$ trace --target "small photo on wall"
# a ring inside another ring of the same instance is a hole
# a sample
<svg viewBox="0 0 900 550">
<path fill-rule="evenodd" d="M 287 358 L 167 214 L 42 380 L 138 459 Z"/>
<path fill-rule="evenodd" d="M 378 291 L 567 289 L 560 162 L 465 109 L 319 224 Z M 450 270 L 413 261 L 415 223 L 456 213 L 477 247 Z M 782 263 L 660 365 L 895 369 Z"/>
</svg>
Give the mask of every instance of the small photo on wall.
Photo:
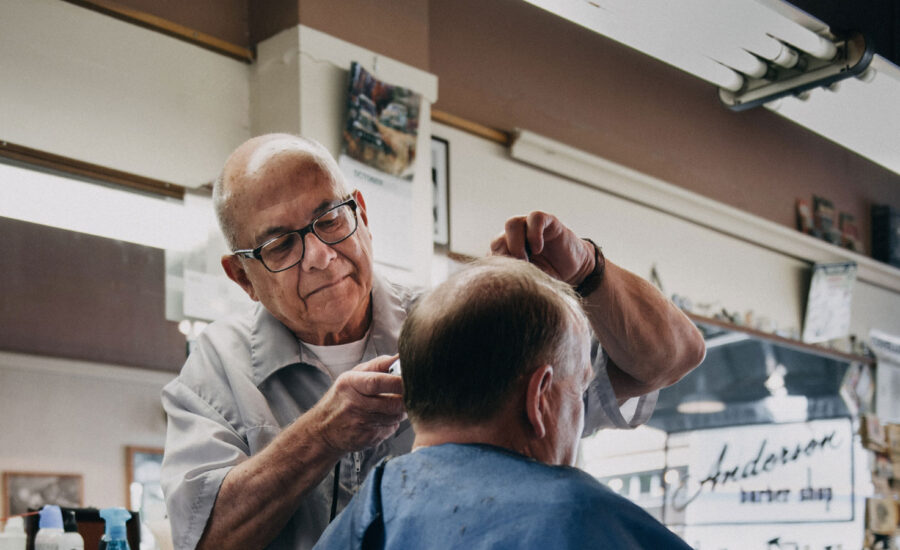
<svg viewBox="0 0 900 550">
<path fill-rule="evenodd" d="M 8 516 L 26 513 L 30 509 L 38 509 L 47 504 L 52 504 L 64 507 L 81 507 L 83 503 L 83 480 L 81 474 L 68 474 L 37 472 L 4 472 L 3 477 L 3 516 Z"/>
<path fill-rule="evenodd" d="M 447 140 L 432 136 L 431 141 L 431 168 L 433 197 L 434 243 L 443 246 L 449 246 L 449 145 Z"/>
</svg>

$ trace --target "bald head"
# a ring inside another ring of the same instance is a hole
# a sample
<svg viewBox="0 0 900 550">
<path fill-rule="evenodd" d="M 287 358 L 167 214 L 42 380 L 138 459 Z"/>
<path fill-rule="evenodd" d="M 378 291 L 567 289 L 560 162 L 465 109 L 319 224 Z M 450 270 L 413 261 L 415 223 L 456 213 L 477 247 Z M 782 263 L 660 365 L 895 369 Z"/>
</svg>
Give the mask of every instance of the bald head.
<svg viewBox="0 0 900 550">
<path fill-rule="evenodd" d="M 265 184 L 273 185 L 285 181 L 290 172 L 307 173 L 312 176 L 323 174 L 331 178 L 340 189 L 341 194 L 346 195 L 343 176 L 330 152 L 315 140 L 289 134 L 267 134 L 250 139 L 237 148 L 228 158 L 222 172 L 215 182 L 213 189 L 213 201 L 218 221 L 231 249 L 250 246 L 240 242 L 240 220 L 236 213 L 239 203 L 251 201 L 256 194 L 264 191 Z"/>
<path fill-rule="evenodd" d="M 399 343 L 404 383 L 404 398 L 407 411 L 414 422 L 478 423 L 488 421 L 500 412 L 527 377 L 542 365 L 552 365 L 562 377 L 573 375 L 585 352 L 582 344 L 588 342 L 589 326 L 577 297 L 569 286 L 547 275 L 529 263 L 502 257 L 480 259 L 452 277 L 418 302 L 404 324 Z"/>
</svg>

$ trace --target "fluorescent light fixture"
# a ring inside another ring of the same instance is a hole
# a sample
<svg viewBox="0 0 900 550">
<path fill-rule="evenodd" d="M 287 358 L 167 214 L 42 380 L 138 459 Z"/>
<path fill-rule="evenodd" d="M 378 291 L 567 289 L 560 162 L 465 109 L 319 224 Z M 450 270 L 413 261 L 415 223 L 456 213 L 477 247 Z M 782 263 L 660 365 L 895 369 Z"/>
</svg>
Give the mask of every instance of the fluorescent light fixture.
<svg viewBox="0 0 900 550">
<path fill-rule="evenodd" d="M 747 77 L 741 90 L 720 89 L 720 98 L 731 110 L 740 111 L 759 106 L 786 96 L 798 96 L 804 92 L 817 88 L 829 86 L 846 79 L 863 74 L 868 68 L 875 55 L 872 47 L 861 34 L 856 34 L 832 44 L 837 54 L 832 58 L 824 60 L 810 54 L 802 53 L 798 61 L 790 68 L 780 67 L 772 69 L 762 77 Z"/>
<path fill-rule="evenodd" d="M 713 395 L 698 392 L 687 396 L 676 408 L 679 413 L 686 414 L 712 414 L 724 411 L 726 407 L 725 403 L 717 399 Z"/>
<path fill-rule="evenodd" d="M 750 336 L 746 333 L 738 332 L 728 332 L 723 334 L 714 336 L 706 339 L 706 348 L 710 349 L 743 341 L 749 340 Z"/>
<path fill-rule="evenodd" d="M 725 403 L 707 391 L 706 386 L 706 376 L 702 373 L 698 373 L 696 390 L 683 398 L 676 408 L 679 413 L 686 414 L 712 414 L 724 411 L 726 407 Z"/>
<path fill-rule="evenodd" d="M 524 0 L 532 4 L 707 81 L 729 94 L 759 93 L 757 97 L 735 95 L 743 109 L 751 105 L 780 103 L 779 114 L 895 172 L 900 174 L 900 147 L 895 146 L 900 121 L 900 69 L 875 54 L 868 73 L 860 62 L 840 65 L 847 72 L 859 73 L 862 78 L 872 75 L 871 67 L 878 71 L 874 81 L 869 84 L 850 78 L 842 81 L 837 92 L 808 88 L 835 83 L 836 74 L 826 75 L 831 81 L 815 80 L 823 75 L 800 77 L 798 63 L 826 71 L 831 59 L 841 55 L 842 41 L 833 35 L 826 24 L 782 0 L 639 0 Z M 760 80 L 771 74 L 780 77 L 776 86 L 763 91 Z M 798 90 L 781 79 L 792 75 L 798 77 L 797 83 L 808 90 Z M 784 86 L 785 98 L 776 102 L 777 95 L 762 95 L 777 90 L 777 85 Z M 799 93 L 810 98 L 805 103 L 793 97 L 791 93 Z M 762 76 L 760 63 L 766 66 L 766 73 Z M 872 53 L 866 44 L 861 51 Z M 888 78 L 880 78 L 886 71 Z"/>
</svg>

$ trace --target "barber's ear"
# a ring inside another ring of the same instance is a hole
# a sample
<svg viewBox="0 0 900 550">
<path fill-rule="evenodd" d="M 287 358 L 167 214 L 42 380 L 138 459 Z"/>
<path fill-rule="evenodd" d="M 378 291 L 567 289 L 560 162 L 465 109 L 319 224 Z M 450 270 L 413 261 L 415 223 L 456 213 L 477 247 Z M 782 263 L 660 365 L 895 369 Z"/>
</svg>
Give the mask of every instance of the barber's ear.
<svg viewBox="0 0 900 550">
<path fill-rule="evenodd" d="M 552 366 L 548 365 L 543 365 L 532 373 L 528 382 L 526 398 L 526 411 L 529 422 L 536 437 L 540 439 L 544 438 L 547 434 L 548 410 L 548 401 L 550 388 L 552 384 L 553 372 Z"/>
<path fill-rule="evenodd" d="M 351 194 L 357 203 L 358 207 L 358 211 L 361 218 L 365 226 L 368 227 L 367 209 L 364 198 L 359 190 L 354 190 Z"/>
<path fill-rule="evenodd" d="M 221 261 L 222 266 L 227 276 L 241 287 L 250 297 L 254 301 L 259 301 L 252 283 L 248 277 L 246 271 L 240 259 L 232 254 L 222 256 Z"/>
</svg>

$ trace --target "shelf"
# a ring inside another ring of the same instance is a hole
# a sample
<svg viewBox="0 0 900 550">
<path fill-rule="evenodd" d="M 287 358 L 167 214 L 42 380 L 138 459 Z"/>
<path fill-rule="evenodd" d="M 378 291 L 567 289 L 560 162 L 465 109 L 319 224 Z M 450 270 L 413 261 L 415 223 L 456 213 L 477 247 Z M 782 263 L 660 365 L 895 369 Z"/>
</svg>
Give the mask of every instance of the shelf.
<svg viewBox="0 0 900 550">
<path fill-rule="evenodd" d="M 586 152 L 522 129 L 516 132 L 510 151 L 512 158 L 588 185 L 603 191 L 726 235 L 808 263 L 857 262 L 859 280 L 900 294 L 900 269 L 865 256 L 804 234 L 796 230 L 759 217 Z"/>
<path fill-rule="evenodd" d="M 717 319 L 698 315 L 693 313 L 685 312 L 690 319 L 698 324 L 713 326 L 731 331 L 744 333 L 755 338 L 771 342 L 786 347 L 808 352 L 842 361 L 855 362 L 870 365 L 875 365 L 875 358 L 847 353 L 821 346 L 807 343 L 798 340 L 782 337 L 775 334 L 765 332 L 748 327 Z"/>
</svg>

